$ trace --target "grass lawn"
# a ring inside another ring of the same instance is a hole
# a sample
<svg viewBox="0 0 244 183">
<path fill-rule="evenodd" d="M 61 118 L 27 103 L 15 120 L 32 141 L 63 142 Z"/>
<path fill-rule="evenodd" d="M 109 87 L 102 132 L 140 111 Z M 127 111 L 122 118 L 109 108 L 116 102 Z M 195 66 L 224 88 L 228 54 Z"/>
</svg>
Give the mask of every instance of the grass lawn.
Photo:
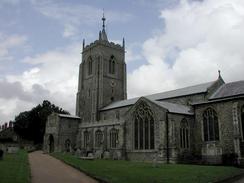
<svg viewBox="0 0 244 183">
<path fill-rule="evenodd" d="M 13 154 L 6 154 L 5 152 L 3 160 L 0 160 L 0 182 L 3 183 L 30 183 L 30 170 L 28 162 L 28 155 L 26 151 L 22 150 L 21 150 L 17 152 L 19 153 Z"/>
<path fill-rule="evenodd" d="M 81 160 L 74 156 L 68 154 L 56 153 L 51 154 L 57 158 L 93 176 L 101 179 L 106 181 L 110 183 L 147 183 L 184 182 L 190 183 L 203 182 L 214 182 L 232 176 L 242 173 L 244 173 L 244 170 L 233 167 L 215 166 L 184 165 L 167 164 L 161 165 L 157 168 L 153 167 L 152 163 L 144 163 L 127 161 L 97 160 Z"/>
</svg>

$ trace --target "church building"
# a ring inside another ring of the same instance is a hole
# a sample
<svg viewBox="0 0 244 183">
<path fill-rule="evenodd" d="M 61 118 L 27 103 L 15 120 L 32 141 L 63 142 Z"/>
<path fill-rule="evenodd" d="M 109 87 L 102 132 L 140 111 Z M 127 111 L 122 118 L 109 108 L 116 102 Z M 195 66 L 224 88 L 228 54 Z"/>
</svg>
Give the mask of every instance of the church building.
<svg viewBox="0 0 244 183">
<path fill-rule="evenodd" d="M 238 163 L 243 163 L 244 153 L 244 80 L 229 83 L 225 83 L 220 74 L 214 80 L 209 82 L 174 90 L 131 99 L 127 99 L 127 90 L 125 54 L 125 43 L 123 38 L 122 45 L 109 42 L 105 28 L 105 19 L 103 16 L 103 25 L 102 29 L 99 33 L 99 39 L 88 45 L 83 41 L 82 60 L 79 67 L 79 71 L 78 88 L 76 104 L 76 116 L 59 114 L 54 113 L 49 116 L 46 125 L 43 148 L 45 152 L 52 152 L 56 151 L 61 152 L 78 152 L 83 157 L 92 156 L 96 158 L 117 159 L 123 159 L 137 161 L 155 161 L 164 163 L 197 162 L 216 164 L 223 163 L 227 158 Z"/>
</svg>

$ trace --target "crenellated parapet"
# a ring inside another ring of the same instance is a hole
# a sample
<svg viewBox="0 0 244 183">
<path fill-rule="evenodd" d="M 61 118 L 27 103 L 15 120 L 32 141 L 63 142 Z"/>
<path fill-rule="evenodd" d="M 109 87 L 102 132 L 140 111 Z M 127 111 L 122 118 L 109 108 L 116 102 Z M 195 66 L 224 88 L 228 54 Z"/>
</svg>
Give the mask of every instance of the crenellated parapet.
<svg viewBox="0 0 244 183">
<path fill-rule="evenodd" d="M 93 42 L 88 45 L 85 45 L 82 52 L 84 52 L 97 46 L 101 46 L 100 45 L 115 49 L 120 50 L 124 50 L 124 46 L 119 44 L 115 44 L 114 42 L 110 42 L 105 40 L 97 40 Z"/>
</svg>

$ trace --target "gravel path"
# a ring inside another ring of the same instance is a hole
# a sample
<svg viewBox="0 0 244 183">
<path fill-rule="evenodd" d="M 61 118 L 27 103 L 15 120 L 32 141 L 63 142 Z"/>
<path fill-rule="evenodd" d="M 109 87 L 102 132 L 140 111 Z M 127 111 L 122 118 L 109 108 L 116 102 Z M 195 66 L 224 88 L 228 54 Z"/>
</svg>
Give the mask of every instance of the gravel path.
<svg viewBox="0 0 244 183">
<path fill-rule="evenodd" d="M 47 154 L 43 154 L 43 152 L 41 151 L 34 151 L 36 152 L 29 153 L 29 159 L 31 170 L 31 175 L 32 183 L 98 183 L 97 181 L 89 177 L 88 176 L 72 167 L 65 164 L 59 160 L 56 159 L 52 157 Z"/>
</svg>

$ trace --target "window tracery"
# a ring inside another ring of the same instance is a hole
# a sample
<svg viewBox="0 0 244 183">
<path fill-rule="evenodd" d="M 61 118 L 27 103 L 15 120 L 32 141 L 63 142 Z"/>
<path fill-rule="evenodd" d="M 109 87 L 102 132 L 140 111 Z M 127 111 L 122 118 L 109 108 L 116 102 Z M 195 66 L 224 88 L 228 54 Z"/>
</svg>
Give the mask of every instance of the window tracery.
<svg viewBox="0 0 244 183">
<path fill-rule="evenodd" d="M 103 142 L 103 132 L 101 130 L 97 130 L 95 133 L 95 147 L 101 147 L 101 146 Z"/>
<path fill-rule="evenodd" d="M 154 123 L 153 114 L 149 106 L 144 102 L 143 102 L 141 103 L 140 103 L 134 113 L 134 148 L 137 150 L 150 149 L 154 149 Z"/>
<path fill-rule="evenodd" d="M 120 131 L 114 128 L 113 127 L 110 131 L 110 147 L 113 148 L 117 148 L 118 142 L 118 132 Z"/>
<path fill-rule="evenodd" d="M 111 74 L 115 74 L 115 58 L 113 55 L 110 57 L 109 64 L 109 73 Z"/>
<path fill-rule="evenodd" d="M 204 141 L 214 141 L 219 140 L 219 131 L 218 120 L 217 113 L 211 108 L 209 108 L 205 110 L 203 114 L 203 121 L 204 137 Z"/>
<path fill-rule="evenodd" d="M 189 126 L 188 121 L 184 118 L 183 118 L 180 125 L 180 147 L 185 149 L 189 148 L 189 135 L 190 137 L 189 130 Z"/>
</svg>

